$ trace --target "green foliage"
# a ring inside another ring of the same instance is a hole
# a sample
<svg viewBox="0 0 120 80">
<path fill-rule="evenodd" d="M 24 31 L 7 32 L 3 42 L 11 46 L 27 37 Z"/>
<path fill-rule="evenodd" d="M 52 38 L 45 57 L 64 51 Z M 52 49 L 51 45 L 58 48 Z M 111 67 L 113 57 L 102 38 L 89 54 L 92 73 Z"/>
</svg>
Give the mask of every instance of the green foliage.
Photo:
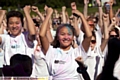
<svg viewBox="0 0 120 80">
<path fill-rule="evenodd" d="M 59 13 L 61 10 L 62 6 L 66 6 L 67 8 L 68 13 L 71 14 L 71 10 L 70 5 L 71 2 L 76 2 L 76 4 L 79 10 L 82 11 L 84 10 L 82 10 L 84 5 L 83 3 L 85 3 L 83 1 L 85 0 L 0 0 L 0 6 L 4 7 L 2 8 L 7 10 L 10 9 L 12 10 L 17 8 L 19 11 L 21 7 L 22 8 L 26 5 L 32 5 L 39 6 L 37 7 L 41 10 L 39 11 L 43 11 L 44 6 L 47 5 L 53 8 L 54 9 L 58 9 Z M 97 8 L 95 7 L 89 8 L 89 12 L 88 10 L 89 14 L 91 14 L 93 12 L 97 11 Z M 115 10 L 119 8 L 120 6 L 120 0 L 116 0 L 117 4 L 118 5 L 114 6 L 114 8 Z"/>
</svg>

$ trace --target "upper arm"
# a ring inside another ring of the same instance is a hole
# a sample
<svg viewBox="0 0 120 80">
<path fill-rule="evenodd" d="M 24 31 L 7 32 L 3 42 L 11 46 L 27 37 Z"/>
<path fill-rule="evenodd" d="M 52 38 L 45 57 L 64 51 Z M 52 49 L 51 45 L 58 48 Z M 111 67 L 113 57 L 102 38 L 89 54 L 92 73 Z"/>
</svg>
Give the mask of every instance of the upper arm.
<svg viewBox="0 0 120 80">
<path fill-rule="evenodd" d="M 82 43 L 83 49 L 84 47 L 85 52 L 87 52 L 90 46 L 90 43 L 91 37 L 87 38 L 85 38 Z"/>
<path fill-rule="evenodd" d="M 2 39 L 0 35 L 0 46 L 2 43 Z"/>
<path fill-rule="evenodd" d="M 44 52 L 45 56 L 48 50 L 49 46 L 50 45 L 48 40 L 47 37 L 41 37 L 40 39 L 42 46 L 43 54 Z"/>
</svg>

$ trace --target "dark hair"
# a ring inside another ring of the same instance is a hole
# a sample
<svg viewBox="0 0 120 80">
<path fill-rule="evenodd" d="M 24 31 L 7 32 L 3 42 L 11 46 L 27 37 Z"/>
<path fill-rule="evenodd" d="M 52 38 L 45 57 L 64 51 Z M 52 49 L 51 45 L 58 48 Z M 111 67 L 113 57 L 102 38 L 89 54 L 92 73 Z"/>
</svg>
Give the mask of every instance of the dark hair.
<svg viewBox="0 0 120 80">
<path fill-rule="evenodd" d="M 95 39 L 96 41 L 96 36 L 95 31 L 92 31 L 92 35 Z"/>
<path fill-rule="evenodd" d="M 55 48 L 60 47 L 60 44 L 58 40 L 58 34 L 61 28 L 66 27 L 68 27 L 72 32 L 74 37 L 75 33 L 75 30 L 73 26 L 69 24 L 61 24 L 61 26 L 60 24 L 58 28 L 57 28 L 55 37 L 52 43 L 50 44 Z"/>
<path fill-rule="evenodd" d="M 36 27 L 39 27 L 39 21 L 38 23 L 36 19 L 32 19 Z"/>
<path fill-rule="evenodd" d="M 111 32 L 113 31 L 118 35 L 115 37 L 119 37 L 119 30 L 117 28 L 113 28 L 109 33 L 109 36 Z"/>
<path fill-rule="evenodd" d="M 7 26 L 8 24 L 9 18 L 13 17 L 17 17 L 21 19 L 22 27 L 24 25 L 23 18 L 23 14 L 21 12 L 17 11 L 11 11 L 7 13 Z"/>
<path fill-rule="evenodd" d="M 32 59 L 29 56 L 26 55 L 23 55 L 23 54 L 16 54 L 14 55 L 10 58 L 10 66 L 14 66 L 19 64 L 22 65 L 24 71 L 27 75 L 30 76 L 32 72 Z M 17 73 L 13 75 L 17 75 L 18 76 Z M 20 75 L 19 76 L 20 76 Z"/>
</svg>

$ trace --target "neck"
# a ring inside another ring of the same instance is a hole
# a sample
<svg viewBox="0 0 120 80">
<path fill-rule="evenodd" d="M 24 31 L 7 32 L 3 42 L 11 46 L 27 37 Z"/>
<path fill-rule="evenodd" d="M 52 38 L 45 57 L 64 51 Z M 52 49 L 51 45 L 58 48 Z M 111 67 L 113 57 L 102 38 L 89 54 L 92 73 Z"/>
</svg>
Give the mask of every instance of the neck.
<svg viewBox="0 0 120 80">
<path fill-rule="evenodd" d="M 22 33 L 20 33 L 16 35 L 10 34 L 10 36 L 15 38 L 16 37 L 20 35 Z"/>
<path fill-rule="evenodd" d="M 64 47 L 63 46 L 59 48 L 62 49 L 64 51 L 66 51 L 70 49 L 71 47 L 72 46 Z"/>
</svg>

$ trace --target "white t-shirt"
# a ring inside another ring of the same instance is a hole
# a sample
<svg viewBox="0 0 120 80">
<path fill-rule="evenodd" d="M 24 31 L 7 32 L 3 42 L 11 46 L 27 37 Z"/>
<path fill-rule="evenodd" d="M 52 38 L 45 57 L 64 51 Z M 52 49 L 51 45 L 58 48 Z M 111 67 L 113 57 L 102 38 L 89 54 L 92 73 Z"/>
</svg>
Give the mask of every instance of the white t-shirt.
<svg viewBox="0 0 120 80">
<path fill-rule="evenodd" d="M 59 48 L 54 48 L 51 46 L 50 46 L 46 54 L 46 60 L 48 64 L 51 76 L 53 77 L 53 80 L 83 80 L 82 76 L 79 75 L 76 70 L 78 66 L 78 65 L 75 60 L 75 57 L 76 59 L 79 55 L 80 56 L 84 59 L 82 60 L 86 59 L 86 54 L 82 46 L 80 46 L 76 48 L 73 49 L 72 46 L 68 51 L 64 51 Z"/>
<path fill-rule="evenodd" d="M 98 30 L 95 30 L 96 39 L 97 43 L 96 45 L 99 46 L 101 45 L 102 35 L 101 30 L 97 24 L 96 29 Z M 83 31 L 80 30 L 80 34 L 79 35 L 76 39 L 78 45 L 80 45 L 82 42 L 84 38 L 84 34 Z"/>
<path fill-rule="evenodd" d="M 103 54 L 101 50 L 100 47 L 95 46 L 94 50 L 92 50 L 91 52 L 89 51 L 89 53 L 87 53 L 87 57 L 86 60 L 84 62 L 88 67 L 87 67 L 87 71 L 91 79 L 91 80 L 96 80 L 96 78 L 101 72 L 104 64 L 104 53 Z M 105 52 L 105 51 L 104 52 Z"/>
<path fill-rule="evenodd" d="M 53 38 L 54 39 L 56 32 L 56 31 L 52 29 L 50 30 Z"/>
<path fill-rule="evenodd" d="M 47 77 L 48 78 L 49 77 L 49 73 L 47 64 L 45 58 L 45 56 L 41 50 L 40 46 L 37 46 L 37 40 L 34 41 L 35 44 L 34 48 L 34 52 L 33 57 L 34 55 L 33 59 L 34 59 L 33 65 L 33 69 L 31 77 L 37 78 L 42 77 Z M 36 49 L 37 47 L 37 51 Z"/>
<path fill-rule="evenodd" d="M 2 48 L 0 48 L 0 68 L 2 68 L 4 63 L 4 52 Z"/>
<path fill-rule="evenodd" d="M 10 60 L 11 56 L 13 56 L 15 54 L 20 53 L 18 54 L 23 54 L 27 55 L 32 58 L 34 44 L 28 40 L 28 34 L 26 33 L 23 34 L 22 32 L 21 34 L 15 37 L 13 37 L 7 34 L 1 34 L 0 37 L 2 38 L 2 42 L 1 45 L 3 45 L 4 55 L 4 64 L 6 65 L 10 65 Z"/>
</svg>

